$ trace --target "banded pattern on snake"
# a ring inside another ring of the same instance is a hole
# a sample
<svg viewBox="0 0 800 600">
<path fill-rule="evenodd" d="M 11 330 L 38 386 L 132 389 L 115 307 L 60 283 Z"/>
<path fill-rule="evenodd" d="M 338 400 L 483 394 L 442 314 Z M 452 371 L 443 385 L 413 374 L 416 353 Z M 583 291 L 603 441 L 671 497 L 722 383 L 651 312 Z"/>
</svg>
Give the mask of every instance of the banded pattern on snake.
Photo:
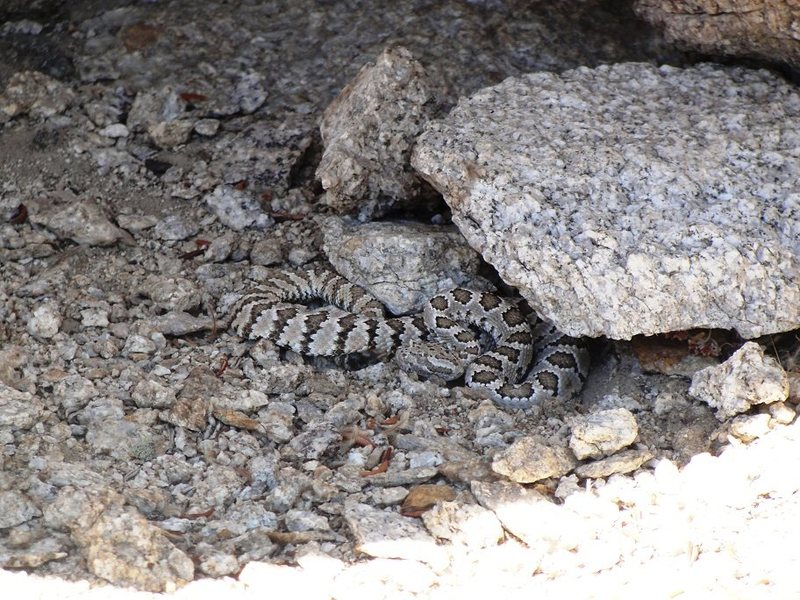
<svg viewBox="0 0 800 600">
<path fill-rule="evenodd" d="M 588 351 L 580 341 L 562 334 L 538 318 L 530 322 L 521 305 L 490 292 L 456 288 L 435 295 L 428 300 L 422 314 L 386 318 L 383 305 L 364 290 L 328 269 L 315 267 L 296 270 L 277 270 L 271 276 L 268 283 L 245 293 L 233 306 L 230 313 L 230 325 L 239 336 L 250 339 L 265 338 L 280 346 L 305 355 L 330 357 L 352 355 L 395 357 L 401 368 L 448 381 L 463 376 L 466 385 L 482 392 L 505 409 L 528 409 L 549 398 L 568 399 L 582 389 L 589 365 Z M 316 309 L 302 303 L 316 300 L 327 304 Z M 485 334 L 491 337 L 488 349 L 482 349 Z"/>
</svg>

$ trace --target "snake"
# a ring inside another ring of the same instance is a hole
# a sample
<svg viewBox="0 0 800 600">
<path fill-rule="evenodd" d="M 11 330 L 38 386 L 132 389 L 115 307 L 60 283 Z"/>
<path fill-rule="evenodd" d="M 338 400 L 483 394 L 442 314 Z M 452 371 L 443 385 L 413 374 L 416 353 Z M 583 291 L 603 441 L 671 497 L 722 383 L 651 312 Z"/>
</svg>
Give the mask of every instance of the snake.
<svg viewBox="0 0 800 600">
<path fill-rule="evenodd" d="M 493 292 L 457 287 L 436 293 L 426 301 L 420 314 L 387 317 L 384 305 L 364 289 L 324 266 L 313 265 L 305 268 L 272 270 L 260 285 L 246 291 L 234 303 L 223 321 L 241 338 L 251 340 L 266 339 L 278 346 L 306 356 L 334 357 L 365 356 L 381 359 L 393 358 L 403 370 L 428 378 L 450 381 L 463 377 L 465 384 L 506 410 L 527 410 L 547 400 L 569 400 L 581 391 L 587 376 L 590 360 L 587 346 L 582 340 L 565 335 L 531 311 L 524 302 L 503 297 Z"/>
</svg>

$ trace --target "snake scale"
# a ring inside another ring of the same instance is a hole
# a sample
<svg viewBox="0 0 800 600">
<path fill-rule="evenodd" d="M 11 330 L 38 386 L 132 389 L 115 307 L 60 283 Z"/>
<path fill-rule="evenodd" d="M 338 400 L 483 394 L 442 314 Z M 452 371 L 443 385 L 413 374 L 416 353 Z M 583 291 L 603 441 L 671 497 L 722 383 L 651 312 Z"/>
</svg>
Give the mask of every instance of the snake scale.
<svg viewBox="0 0 800 600">
<path fill-rule="evenodd" d="M 276 270 L 266 283 L 243 294 L 231 309 L 227 320 L 238 336 L 249 339 L 264 339 L 304 355 L 332 357 L 355 355 L 394 357 L 402 369 L 448 381 L 463 376 L 466 385 L 481 392 L 505 409 L 529 409 L 547 399 L 569 399 L 582 388 L 589 366 L 589 353 L 580 341 L 560 333 L 552 326 L 525 312 L 524 306 L 490 292 L 456 288 L 436 294 L 428 300 L 421 314 L 386 318 L 383 305 L 363 289 L 330 270 L 318 266 L 296 270 Z M 315 308 L 305 305 L 313 300 L 325 304 Z"/>
</svg>

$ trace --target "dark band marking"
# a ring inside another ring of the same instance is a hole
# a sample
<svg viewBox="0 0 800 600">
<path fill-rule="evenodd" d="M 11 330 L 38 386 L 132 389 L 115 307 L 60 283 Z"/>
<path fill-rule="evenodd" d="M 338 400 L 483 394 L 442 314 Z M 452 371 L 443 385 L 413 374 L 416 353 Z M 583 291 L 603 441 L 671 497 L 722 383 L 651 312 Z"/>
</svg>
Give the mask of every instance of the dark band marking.
<svg viewBox="0 0 800 600">
<path fill-rule="evenodd" d="M 498 378 L 497 373 L 490 370 L 484 369 L 477 369 L 473 371 L 471 378 L 473 382 L 480 384 L 489 384 L 497 382 Z"/>
<path fill-rule="evenodd" d="M 449 329 L 457 327 L 457 322 L 447 317 L 441 316 L 437 316 L 435 320 L 435 324 L 437 328 L 445 329 Z"/>
<path fill-rule="evenodd" d="M 469 303 L 472 299 L 473 295 L 471 291 L 462 288 L 458 288 L 454 290 L 453 289 L 452 294 L 453 298 L 460 303 L 465 305 Z"/>
<path fill-rule="evenodd" d="M 306 333 L 303 337 L 300 347 L 300 352 L 303 354 L 308 354 L 310 350 L 310 346 L 313 340 L 313 333 L 316 331 L 328 320 L 329 316 L 325 313 L 311 313 L 306 316 L 303 324 Z"/>
<path fill-rule="evenodd" d="M 475 336 L 466 330 L 462 330 L 454 336 L 456 340 L 462 343 L 467 344 L 471 343 L 475 341 Z"/>
<path fill-rule="evenodd" d="M 351 314 L 347 314 L 339 319 L 338 323 L 339 329 L 336 337 L 335 346 L 338 349 L 346 347 L 347 340 L 355 325 L 358 320 L 358 316 Z"/>
<path fill-rule="evenodd" d="M 554 396 L 558 396 L 559 384 L 559 379 L 557 375 L 548 371 L 542 371 L 537 373 L 535 377 L 536 381 L 545 389 L 551 391 Z"/>
<path fill-rule="evenodd" d="M 436 295 L 429 300 L 429 304 L 436 310 L 442 311 L 447 309 L 449 307 L 449 303 L 444 295 Z"/>
<path fill-rule="evenodd" d="M 501 305 L 502 301 L 497 295 L 489 293 L 484 293 L 480 299 L 479 303 L 483 309 L 487 311 L 491 311 L 495 309 Z"/>
<path fill-rule="evenodd" d="M 390 338 L 391 340 L 391 346 L 390 352 L 394 352 L 400 345 L 402 336 L 406 330 L 406 326 L 399 320 L 393 319 L 387 321 L 387 324 L 392 331 Z"/>
<path fill-rule="evenodd" d="M 247 314 L 247 321 L 241 324 L 236 328 L 238 335 L 251 339 L 253 327 L 264 310 L 267 310 L 273 306 L 273 302 L 256 302 L 242 307 L 242 308 L 235 318 L 238 319 L 244 312 L 245 308 L 249 310 Z"/>
<path fill-rule="evenodd" d="M 480 365 L 487 367 L 498 372 L 502 370 L 502 363 L 499 359 L 487 354 L 485 354 L 480 356 L 475 360 L 473 364 Z"/>
<path fill-rule="evenodd" d="M 576 359 L 573 353 L 564 351 L 557 351 L 547 357 L 545 361 L 555 366 L 564 369 L 571 369 L 578 370 L 578 365 Z"/>
<path fill-rule="evenodd" d="M 510 346 L 506 345 L 502 345 L 495 348 L 494 352 L 503 356 L 509 360 L 512 364 L 516 364 L 520 357 L 520 352 L 516 349 Z"/>
<path fill-rule="evenodd" d="M 524 323 L 526 323 L 526 319 L 520 310 L 515 307 L 511 307 L 504 312 L 502 316 L 505 323 L 510 327 L 515 327 Z"/>
<path fill-rule="evenodd" d="M 522 345 L 527 345 L 532 343 L 532 336 L 529 330 L 520 330 L 513 333 L 506 338 L 506 343 L 514 343 Z"/>
</svg>

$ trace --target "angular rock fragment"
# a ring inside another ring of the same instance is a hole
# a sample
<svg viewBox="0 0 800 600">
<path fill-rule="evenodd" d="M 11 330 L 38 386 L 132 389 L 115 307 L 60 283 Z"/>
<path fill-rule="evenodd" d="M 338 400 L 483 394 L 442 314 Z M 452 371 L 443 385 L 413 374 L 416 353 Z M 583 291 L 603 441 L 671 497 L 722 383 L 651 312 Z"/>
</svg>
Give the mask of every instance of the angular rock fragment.
<svg viewBox="0 0 800 600">
<path fill-rule="evenodd" d="M 500 522 L 492 512 L 477 504 L 467 504 L 456 501 L 447 501 L 439 503 L 430 510 L 422 514 L 422 519 L 429 532 L 436 537 L 473 548 L 490 547 L 495 545 L 503 539 L 504 534 Z"/>
<path fill-rule="evenodd" d="M 236 231 L 240 231 L 248 227 L 263 229 L 273 224 L 273 219 L 261 209 L 260 205 L 251 195 L 228 186 L 218 186 L 212 193 L 206 196 L 204 200 L 212 213 L 216 214 L 222 223 Z"/>
<path fill-rule="evenodd" d="M 48 301 L 41 304 L 35 308 L 27 324 L 27 331 L 32 335 L 40 338 L 47 339 L 54 337 L 58 332 L 62 324 L 63 320 L 60 310 L 56 302 Z"/>
<path fill-rule="evenodd" d="M 725 362 L 717 366 L 704 369 L 694 375 L 689 392 L 694 397 L 705 402 L 717 410 L 716 415 L 720 421 L 747 411 L 755 404 L 768 404 L 787 401 L 789 393 L 789 382 L 786 372 L 774 358 L 765 354 L 761 346 L 753 342 L 747 342 Z"/>
<path fill-rule="evenodd" d="M 132 132 L 146 131 L 153 142 L 160 148 L 171 148 L 187 142 L 195 124 L 194 120 L 181 118 L 185 113 L 186 103 L 172 86 L 164 86 L 157 90 L 142 90 L 136 96 L 127 117 L 126 127 Z"/>
<path fill-rule="evenodd" d="M 607 477 L 614 474 L 621 473 L 628 473 L 636 470 L 653 457 L 652 453 L 647 450 L 639 450 L 634 449 L 623 451 L 603 459 L 579 466 L 575 469 L 575 473 L 578 477 L 594 479 Z"/>
<path fill-rule="evenodd" d="M 0 529 L 7 529 L 26 522 L 35 517 L 41 516 L 41 512 L 31 500 L 24 494 L 16 490 L 0 491 Z"/>
<path fill-rule="evenodd" d="M 456 493 L 452 487 L 445 485 L 423 484 L 414 487 L 409 491 L 402 504 L 402 514 L 409 516 L 416 516 L 427 511 L 437 503 L 445 501 L 451 501 L 455 499 Z"/>
<path fill-rule="evenodd" d="M 119 586 L 132 586 L 152 592 L 172 591 L 192 580 L 194 573 L 194 566 L 191 559 L 168 540 L 161 529 L 157 528 L 136 512 L 123 506 L 123 498 L 108 488 L 100 486 L 86 490 L 63 488 L 54 502 L 46 508 L 44 518 L 52 526 L 68 530 L 74 542 L 78 545 L 89 569 L 95 575 Z"/>
<path fill-rule="evenodd" d="M 344 518 L 355 538 L 357 550 L 374 557 L 383 558 L 411 559 L 437 566 L 443 565 L 446 561 L 446 554 L 436 543 L 434 539 L 427 533 L 417 520 L 402 516 L 389 510 L 380 510 L 365 504 L 357 504 L 345 509 Z"/>
<path fill-rule="evenodd" d="M 197 234 L 199 228 L 196 223 L 179 215 L 170 215 L 158 222 L 155 226 L 154 230 L 157 237 L 161 239 L 169 241 L 186 239 Z"/>
<path fill-rule="evenodd" d="M 59 81 L 43 73 L 35 71 L 22 71 L 12 75 L 4 91 L 0 96 L 0 124 L 19 115 L 28 114 L 33 117 L 49 117 L 64 112 L 69 105 L 74 101 L 74 93 L 66 86 Z"/>
<path fill-rule="evenodd" d="M 730 424 L 730 433 L 742 442 L 749 443 L 765 435 L 770 429 L 770 416 L 767 414 L 758 414 L 756 415 L 740 415 L 733 418 Z"/>
<path fill-rule="evenodd" d="M 40 398 L 29 393 L 19 391 L 0 382 L 0 431 L 6 428 L 13 430 L 24 430 L 33 427 L 45 412 L 45 405 Z"/>
<path fill-rule="evenodd" d="M 547 552 L 562 539 L 570 537 L 569 514 L 539 492 L 516 483 L 501 481 L 497 482 L 473 482 L 471 490 L 480 504 L 494 513 L 500 521 L 504 528 L 520 539 L 532 549 L 542 549 Z"/>
<path fill-rule="evenodd" d="M 352 82 L 348 84 L 325 111 L 320 125 L 325 151 L 316 173 L 326 191 L 324 202 L 340 213 L 358 214 L 363 220 L 382 215 L 396 203 L 413 197 L 420 190 L 420 181 L 409 165 L 409 158 L 414 141 L 435 110 L 435 95 L 433 86 L 426 76 L 423 68 L 405 48 L 398 47 L 385 50 L 372 65 L 365 66 Z"/>
<path fill-rule="evenodd" d="M 496 455 L 492 463 L 493 471 L 519 483 L 532 483 L 550 477 L 558 477 L 567 473 L 575 467 L 576 461 L 567 448 L 554 447 L 541 442 L 531 437 L 525 437 L 517 440 L 507 449 Z"/>
<path fill-rule="evenodd" d="M 69 203 L 54 205 L 44 201 L 33 203 L 29 206 L 29 218 L 32 222 L 45 227 L 60 237 L 71 239 L 79 244 L 91 246 L 105 246 L 113 244 L 119 241 L 128 244 L 132 243 L 132 238 L 129 233 L 119 228 L 111 222 L 98 205 L 88 200 L 80 200 L 70 193 L 66 192 L 60 195 Z"/>
<path fill-rule="evenodd" d="M 580 460 L 591 458 L 599 459 L 610 455 L 634 442 L 638 434 L 638 424 L 633 414 L 625 408 L 617 408 L 596 412 L 580 419 L 573 425 L 571 438 L 569 444 L 576 457 Z"/>
</svg>

